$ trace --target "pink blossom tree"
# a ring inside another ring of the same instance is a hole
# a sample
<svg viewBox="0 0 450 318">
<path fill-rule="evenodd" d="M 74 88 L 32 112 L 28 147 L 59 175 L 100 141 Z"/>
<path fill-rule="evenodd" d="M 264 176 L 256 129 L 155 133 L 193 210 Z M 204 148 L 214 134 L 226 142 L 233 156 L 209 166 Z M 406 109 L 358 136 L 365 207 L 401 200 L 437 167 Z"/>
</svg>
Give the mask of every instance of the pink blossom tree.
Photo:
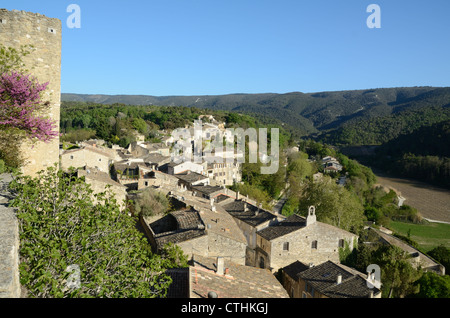
<svg viewBox="0 0 450 318">
<path fill-rule="evenodd" d="M 59 135 L 57 127 L 56 121 L 38 114 L 49 106 L 49 102 L 42 102 L 42 93 L 47 87 L 49 83 L 40 84 L 36 78 L 16 71 L 6 72 L 0 75 L 0 129 L 5 130 L 13 129 L 18 130 L 31 140 L 36 140 L 48 142 Z"/>
</svg>

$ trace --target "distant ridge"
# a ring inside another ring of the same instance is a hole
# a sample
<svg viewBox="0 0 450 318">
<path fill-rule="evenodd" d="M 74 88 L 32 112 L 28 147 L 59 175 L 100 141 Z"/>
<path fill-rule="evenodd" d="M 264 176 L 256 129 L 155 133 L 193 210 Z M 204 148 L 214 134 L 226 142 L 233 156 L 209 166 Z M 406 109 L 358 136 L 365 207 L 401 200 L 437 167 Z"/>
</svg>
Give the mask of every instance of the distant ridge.
<svg viewBox="0 0 450 318">
<path fill-rule="evenodd" d="M 166 106 L 181 106 L 240 112 L 254 114 L 259 117 L 274 118 L 299 131 L 303 136 L 336 129 L 345 124 L 351 124 L 363 120 L 391 115 L 402 111 L 432 106 L 437 107 L 448 107 L 450 103 L 450 87 L 400 87 L 396 88 L 384 88 L 307 93 L 295 92 L 283 94 L 270 93 L 260 94 L 238 94 L 216 95 L 181 96 L 122 95 L 104 95 L 76 94 L 62 93 L 61 101 L 72 102 L 85 102 L 103 104 L 149 105 Z"/>
</svg>

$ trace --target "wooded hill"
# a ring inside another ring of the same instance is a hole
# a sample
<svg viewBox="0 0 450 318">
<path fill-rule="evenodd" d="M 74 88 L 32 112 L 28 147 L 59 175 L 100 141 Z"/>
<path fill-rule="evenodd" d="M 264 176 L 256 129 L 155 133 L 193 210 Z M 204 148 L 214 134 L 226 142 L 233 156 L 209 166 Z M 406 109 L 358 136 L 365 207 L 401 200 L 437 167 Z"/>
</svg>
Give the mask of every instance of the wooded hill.
<svg viewBox="0 0 450 318">
<path fill-rule="evenodd" d="M 295 92 L 284 94 L 235 94 L 211 96 L 166 96 L 162 97 L 142 95 L 96 95 L 62 94 L 62 101 L 76 101 L 106 104 L 147 105 L 182 106 L 250 113 L 257 117 L 264 117 L 277 119 L 295 130 L 297 135 L 302 136 L 327 133 L 336 139 L 342 141 L 340 135 L 348 133 L 343 128 L 352 129 L 353 125 L 360 125 L 376 118 L 392 117 L 392 120 L 397 120 L 399 115 L 405 111 L 409 111 L 408 115 L 430 108 L 430 118 L 436 112 L 446 111 L 447 116 L 450 103 L 450 87 L 441 88 L 431 87 L 408 87 L 406 88 L 386 88 L 329 92 L 307 93 Z M 360 140 L 343 140 L 348 144 L 362 143 Z M 363 126 L 355 126 L 356 130 L 360 128 L 368 129 Z"/>
</svg>

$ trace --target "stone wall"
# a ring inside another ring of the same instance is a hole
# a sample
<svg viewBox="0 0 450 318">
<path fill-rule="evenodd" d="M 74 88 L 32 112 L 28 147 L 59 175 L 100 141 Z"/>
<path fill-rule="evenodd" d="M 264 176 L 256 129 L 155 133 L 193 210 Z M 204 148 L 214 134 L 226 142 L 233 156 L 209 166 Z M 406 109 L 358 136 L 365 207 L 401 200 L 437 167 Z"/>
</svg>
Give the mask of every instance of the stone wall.
<svg viewBox="0 0 450 318">
<path fill-rule="evenodd" d="M 260 257 L 264 257 L 266 266 L 274 270 L 284 267 L 298 260 L 306 264 L 312 263 L 317 265 L 330 260 L 339 264 L 339 242 L 342 238 L 349 246 L 352 251 L 354 247 L 354 240 L 357 240 L 357 236 L 351 233 L 324 223 L 318 222 L 272 240 L 268 241 L 259 236 L 258 238 L 257 261 L 259 261 Z M 312 241 L 317 241 L 317 248 L 312 248 Z M 284 247 L 285 242 L 289 244 L 287 251 Z"/>
<path fill-rule="evenodd" d="M 113 158 L 107 153 L 93 147 L 87 147 L 83 148 L 65 151 L 61 156 L 61 170 L 67 171 L 71 167 L 78 168 L 87 166 L 88 167 L 96 168 L 105 173 L 109 173 L 109 168 L 113 161 Z"/>
<path fill-rule="evenodd" d="M 50 109 L 44 114 L 54 120 L 59 130 L 60 112 L 60 103 L 61 87 L 60 83 L 61 63 L 61 36 L 62 28 L 60 19 L 49 18 L 43 15 L 23 11 L 0 9 L 0 43 L 7 47 L 12 47 L 18 49 L 23 45 L 33 45 L 35 49 L 32 53 L 22 59 L 27 68 L 41 83 L 49 82 L 42 100 L 50 102 Z M 22 170 L 23 174 L 35 176 L 38 171 L 42 170 L 59 162 L 59 137 L 48 143 L 40 142 L 33 145 L 29 142 L 25 142 L 21 147 L 21 151 L 26 163 Z"/>
<path fill-rule="evenodd" d="M 19 272 L 18 268 L 19 264 L 19 257 L 18 253 L 19 247 L 19 234 L 18 221 L 15 215 L 14 209 L 8 207 L 8 203 L 11 198 L 7 188 L 12 176 L 3 173 L 0 177 L 0 298 L 19 298 L 21 295 L 21 289 L 19 279 Z"/>
</svg>

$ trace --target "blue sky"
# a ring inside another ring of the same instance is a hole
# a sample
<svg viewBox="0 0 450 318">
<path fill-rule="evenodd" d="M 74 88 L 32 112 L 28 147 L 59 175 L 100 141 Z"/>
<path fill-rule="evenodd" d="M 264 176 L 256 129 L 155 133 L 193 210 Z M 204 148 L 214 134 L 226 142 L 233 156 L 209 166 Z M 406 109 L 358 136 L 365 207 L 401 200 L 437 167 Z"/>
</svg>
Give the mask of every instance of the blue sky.
<svg viewBox="0 0 450 318">
<path fill-rule="evenodd" d="M 81 0 L 7 0 L 1 2 L 0 7 L 41 13 L 47 16 L 61 19 L 63 27 L 62 70 L 62 93 L 102 94 L 137 94 L 161 96 L 172 95 L 210 95 L 240 93 L 264 93 L 311 92 L 388 87 L 423 86 L 450 86 L 450 0 L 419 1 L 413 0 L 221 0 L 129 0 L 125 1 Z M 366 12 L 367 6 L 373 3 L 381 7 L 381 29 L 370 29 L 365 22 L 370 14 Z M 68 29 L 66 22 L 71 13 L 65 11 L 72 2 L 81 7 L 81 28 Z"/>
</svg>

